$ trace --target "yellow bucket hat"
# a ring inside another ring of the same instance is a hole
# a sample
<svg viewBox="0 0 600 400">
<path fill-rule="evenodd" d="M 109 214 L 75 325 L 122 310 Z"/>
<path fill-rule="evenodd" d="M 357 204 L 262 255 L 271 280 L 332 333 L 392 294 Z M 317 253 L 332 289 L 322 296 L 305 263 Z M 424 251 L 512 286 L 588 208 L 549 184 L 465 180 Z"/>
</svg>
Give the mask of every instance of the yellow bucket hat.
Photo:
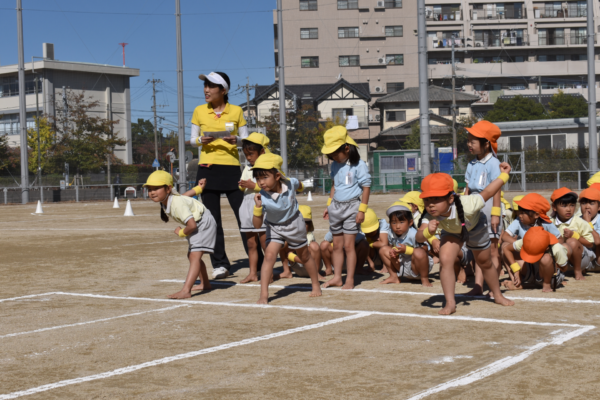
<svg viewBox="0 0 600 400">
<path fill-rule="evenodd" d="M 299 210 L 303 217 L 305 221 L 312 221 L 312 211 L 310 206 L 303 205 L 299 205 Z"/>
<path fill-rule="evenodd" d="M 367 210 L 365 214 L 364 222 L 361 223 L 361 229 L 363 233 L 367 234 L 375 231 L 380 228 L 379 227 L 379 221 L 375 212 L 371 208 L 367 208 Z"/>
<path fill-rule="evenodd" d="M 398 200 L 401 202 L 403 202 L 411 204 L 415 204 L 418 208 L 420 213 L 423 213 L 424 209 L 424 201 L 418 196 L 420 196 L 420 192 L 416 191 L 412 191 L 407 193 L 404 196 Z"/>
<path fill-rule="evenodd" d="M 588 187 L 595 183 L 600 183 L 600 172 L 598 172 L 592 176 L 587 182 Z"/>
<path fill-rule="evenodd" d="M 274 168 L 277 169 L 284 179 L 288 179 L 285 175 L 282 170 L 283 159 L 279 155 L 272 153 L 266 153 L 259 156 L 254 165 L 251 169 L 262 169 L 269 170 Z"/>
<path fill-rule="evenodd" d="M 526 196 L 522 195 L 518 195 L 520 196 L 515 196 L 512 201 L 512 203 L 513 207 L 512 207 L 514 211 L 517 211 L 519 209 L 517 204 L 516 201 L 520 201 L 521 200 Z"/>
<path fill-rule="evenodd" d="M 267 146 L 269 145 L 270 141 L 268 137 L 267 136 L 257 132 L 252 132 L 248 137 L 243 139 L 244 140 L 257 144 L 263 147 L 265 151 L 265 153 L 270 153 L 270 152 Z"/>
<path fill-rule="evenodd" d="M 173 179 L 172 175 L 165 171 L 159 170 L 153 172 L 148 178 L 146 183 L 142 186 L 163 186 L 165 185 L 173 187 Z"/>
<path fill-rule="evenodd" d="M 410 205 L 403 201 L 398 201 L 394 203 L 387 209 L 386 213 L 389 218 L 392 213 L 399 211 L 407 211 L 411 213 L 412 216 L 412 210 L 410 206 Z"/>
<path fill-rule="evenodd" d="M 335 126 L 325 132 L 324 137 L 324 145 L 322 148 L 322 154 L 329 154 L 333 153 L 344 144 L 348 144 L 353 145 L 358 147 L 357 143 L 348 135 L 347 130 L 344 126 Z"/>
<path fill-rule="evenodd" d="M 453 180 L 453 189 L 454 193 L 455 193 L 459 194 L 458 193 L 459 188 L 458 183 L 454 178 Z"/>
</svg>

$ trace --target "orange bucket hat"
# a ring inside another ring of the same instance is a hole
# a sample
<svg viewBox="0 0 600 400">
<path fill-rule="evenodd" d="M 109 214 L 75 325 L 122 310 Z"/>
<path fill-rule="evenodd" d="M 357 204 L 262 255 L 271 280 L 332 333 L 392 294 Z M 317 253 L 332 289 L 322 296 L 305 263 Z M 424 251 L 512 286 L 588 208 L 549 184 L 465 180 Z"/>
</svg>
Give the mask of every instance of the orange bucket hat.
<svg viewBox="0 0 600 400">
<path fill-rule="evenodd" d="M 588 187 L 594 189 L 595 189 L 600 191 L 600 183 L 593 183 L 593 184 Z"/>
<path fill-rule="evenodd" d="M 521 258 L 526 262 L 531 263 L 536 263 L 541 259 L 549 246 L 559 243 L 556 237 L 543 229 L 544 227 L 536 226 L 527 231 L 523 238 L 523 245 L 520 254 Z"/>
<path fill-rule="evenodd" d="M 445 173 L 433 173 L 424 178 L 421 183 L 421 187 L 422 193 L 418 196 L 422 199 L 432 197 L 442 197 L 454 192 L 454 184 L 453 180 L 451 176 Z"/>
<path fill-rule="evenodd" d="M 577 197 L 577 194 L 570 189 L 566 188 L 565 186 L 554 191 L 551 196 L 551 200 L 553 203 L 557 200 L 566 195 L 572 193 L 576 195 Z"/>
<path fill-rule="evenodd" d="M 497 154 L 498 145 L 497 140 L 501 136 L 501 132 L 500 128 L 496 125 L 488 121 L 480 121 L 475 124 L 469 128 L 465 128 L 469 133 L 478 138 L 486 139 L 490 142 L 491 148 L 494 154 Z"/>
<path fill-rule="evenodd" d="M 542 196 L 536 193 L 532 193 L 525 195 L 522 199 L 514 201 L 520 208 L 533 211 L 539 214 L 542 219 L 550 224 L 551 220 L 547 214 L 550 209 L 550 205 L 546 199 Z"/>
<path fill-rule="evenodd" d="M 589 188 L 584 190 L 580 193 L 579 198 L 580 202 L 583 198 L 590 200 L 595 201 L 600 201 L 600 191 L 592 187 Z"/>
</svg>

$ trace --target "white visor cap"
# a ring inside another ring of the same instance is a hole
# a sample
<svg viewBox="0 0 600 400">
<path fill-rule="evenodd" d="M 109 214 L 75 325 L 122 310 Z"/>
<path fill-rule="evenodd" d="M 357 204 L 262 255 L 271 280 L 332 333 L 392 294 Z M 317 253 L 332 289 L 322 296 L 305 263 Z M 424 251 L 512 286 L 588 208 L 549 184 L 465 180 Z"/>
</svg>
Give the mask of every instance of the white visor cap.
<svg viewBox="0 0 600 400">
<path fill-rule="evenodd" d="M 205 75 L 203 74 L 199 75 L 199 79 L 205 81 L 207 80 L 215 84 L 221 85 L 225 89 L 225 93 L 226 95 L 229 91 L 229 87 L 227 83 L 223 77 L 217 73 L 213 72 L 209 73 L 211 74 Z"/>
</svg>

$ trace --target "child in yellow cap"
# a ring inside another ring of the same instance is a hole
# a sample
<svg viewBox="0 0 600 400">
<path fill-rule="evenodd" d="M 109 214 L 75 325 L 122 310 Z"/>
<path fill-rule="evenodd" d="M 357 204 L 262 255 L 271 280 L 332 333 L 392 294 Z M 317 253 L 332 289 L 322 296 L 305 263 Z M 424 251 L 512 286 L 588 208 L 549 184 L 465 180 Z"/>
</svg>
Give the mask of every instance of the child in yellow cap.
<svg viewBox="0 0 600 400">
<path fill-rule="evenodd" d="M 295 250 L 311 279 L 312 288 L 311 297 L 321 296 L 321 290 L 318 278 L 317 266 L 308 249 L 307 233 L 305 223 L 299 208 L 296 196 L 296 191 L 302 191 L 302 185 L 296 178 L 287 178 L 281 169 L 282 165 L 282 158 L 276 154 L 262 154 L 256 161 L 252 169 L 254 177 L 261 188 L 260 192 L 255 195 L 255 206 L 253 212 L 253 223 L 255 228 L 261 227 L 264 221 L 267 227 L 266 236 L 266 250 L 261 272 L 261 291 L 258 304 L 267 304 L 269 293 L 268 288 L 273 272 L 273 268 L 278 254 L 286 242 L 291 250 Z"/>
<path fill-rule="evenodd" d="M 359 226 L 364 220 L 370 194 L 371 178 L 366 163 L 360 159 L 357 143 L 349 136 L 345 127 L 341 126 L 335 126 L 324 133 L 324 145 L 321 151 L 332 161 L 331 170 L 332 186 L 328 206 L 323 215 L 330 222 L 330 230 L 333 235 L 333 252 L 334 278 L 325 283 L 323 287 L 334 286 L 341 286 L 345 289 L 353 289 L 355 268 L 357 259 L 354 247 L 355 238 L 359 231 Z M 344 261 L 344 249 L 347 257 L 347 271 L 345 285 L 342 281 L 342 265 Z"/>
<path fill-rule="evenodd" d="M 266 227 L 264 224 L 258 228 L 254 228 L 253 221 L 254 195 L 260 191 L 260 187 L 256 184 L 256 180 L 252 175 L 252 167 L 259 156 L 268 152 L 267 146 L 270 142 L 266 135 L 255 132 L 242 140 L 242 150 L 249 164 L 244 169 L 240 180 L 238 184 L 240 189 L 244 192 L 244 197 L 239 210 L 240 224 L 240 231 L 246 235 L 248 248 L 249 270 L 249 274 L 240 283 L 258 282 L 258 270 L 259 252 L 258 247 L 261 246 L 263 250 L 266 248 Z"/>
<path fill-rule="evenodd" d="M 211 286 L 202 257 L 205 253 L 213 254 L 216 240 L 217 225 L 209 210 L 199 201 L 192 197 L 200 194 L 206 182 L 205 178 L 200 180 L 198 186 L 181 195 L 173 187 L 173 177 L 165 171 L 155 171 L 149 176 L 145 186 L 148 190 L 148 194 L 151 200 L 161 204 L 161 218 L 165 223 L 169 221 L 169 217 L 173 218 L 177 223 L 184 225 L 184 229 L 178 226 L 173 232 L 180 237 L 186 238 L 189 244 L 188 251 L 188 257 L 190 264 L 188 273 L 183 287 L 180 291 L 168 297 L 174 299 L 182 299 L 191 297 L 191 290 L 210 290 Z M 196 286 L 194 284 L 197 278 L 201 279 L 201 284 Z"/>
<path fill-rule="evenodd" d="M 374 272 L 377 266 L 381 267 L 380 273 L 384 274 L 387 273 L 387 269 L 379 255 L 379 249 L 388 245 L 389 223 L 384 219 L 378 219 L 375 211 L 370 208 L 368 208 L 365 214 L 365 220 L 361 225 L 361 229 L 369 246 L 369 251 L 367 259 L 371 272 Z"/>
<path fill-rule="evenodd" d="M 420 219 L 422 214 L 424 211 L 424 204 L 423 200 L 419 197 L 421 193 L 418 191 L 412 191 L 406 193 L 403 197 L 398 200 L 404 202 L 410 205 L 412 210 L 414 225 L 417 230 L 418 228 L 417 224 Z"/>
<path fill-rule="evenodd" d="M 304 205 L 300 205 L 299 210 L 303 217 L 306 226 L 308 246 L 309 251 L 319 270 L 322 268 L 321 258 L 321 252 L 320 247 L 315 238 L 314 233 L 314 226 L 312 220 L 312 210 L 310 206 Z M 297 276 L 304 277 L 309 277 L 308 272 L 302 263 L 300 258 L 293 252 L 289 250 L 289 248 L 286 243 L 280 255 L 285 258 L 291 263 L 290 268 Z"/>
<path fill-rule="evenodd" d="M 420 280 L 422 286 L 431 287 L 428 276 L 433 266 L 433 259 L 428 255 L 426 250 L 417 246 L 416 238 L 417 230 L 415 229 L 410 206 L 406 203 L 399 201 L 391 205 L 386 212 L 389 219 L 390 227 L 388 232 L 389 244 L 381 248 L 379 252 L 382 259 L 388 270 L 390 277 L 379 283 L 383 284 L 396 283 L 400 283 L 400 278 L 404 278 L 412 280 Z"/>
</svg>

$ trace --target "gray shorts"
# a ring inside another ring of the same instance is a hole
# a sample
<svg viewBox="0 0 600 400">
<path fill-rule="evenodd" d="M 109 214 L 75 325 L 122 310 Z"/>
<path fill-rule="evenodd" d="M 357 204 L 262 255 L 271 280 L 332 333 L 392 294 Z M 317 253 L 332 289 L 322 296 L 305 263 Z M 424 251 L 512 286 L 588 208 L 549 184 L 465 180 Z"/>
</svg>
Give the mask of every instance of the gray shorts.
<svg viewBox="0 0 600 400">
<path fill-rule="evenodd" d="M 356 222 L 356 218 L 358 213 L 358 209 L 360 205 L 360 198 L 356 198 L 351 200 L 343 202 L 339 202 L 334 199 L 328 209 L 330 228 L 330 230 L 334 235 L 339 234 L 358 234 L 359 230 L 359 226 Z"/>
<path fill-rule="evenodd" d="M 592 262 L 596 259 L 596 255 L 593 249 L 588 249 L 587 247 L 583 246 L 583 252 L 582 256 L 581 267 L 582 271 L 591 270 L 595 269 L 594 263 Z M 572 268 L 572 265 L 569 266 Z"/>
<path fill-rule="evenodd" d="M 480 213 L 479 220 L 477 224 L 469 233 L 469 237 L 466 243 L 467 248 L 473 251 L 479 251 L 487 249 L 491 246 L 491 243 L 488 231 L 487 217 L 482 213 Z M 440 235 L 443 242 L 444 236 L 452 236 L 460 238 L 460 234 L 455 234 L 442 230 L 441 235 Z"/>
<path fill-rule="evenodd" d="M 200 221 L 197 221 L 198 229 L 191 235 L 186 237 L 189 244 L 189 252 L 203 252 L 213 254 L 215 246 L 217 233 L 217 225 L 212 215 L 206 207 L 205 210 Z"/>
<path fill-rule="evenodd" d="M 265 232 L 266 228 L 265 221 L 266 217 L 263 218 L 263 222 L 262 227 L 258 229 L 254 228 L 253 221 L 253 210 L 255 206 L 254 196 L 250 195 L 245 195 L 243 199 L 242 205 L 240 207 L 239 212 L 241 232 Z"/>
<path fill-rule="evenodd" d="M 491 221 L 491 213 L 493 205 L 493 198 L 491 198 L 485 203 L 485 207 L 480 211 L 480 215 L 485 213 L 488 223 L 488 233 L 490 239 L 499 239 L 502 233 L 503 229 L 502 217 L 500 217 L 500 223 L 498 227 L 498 232 L 494 233 L 492 230 Z"/>
<path fill-rule="evenodd" d="M 279 224 L 274 224 L 267 221 L 266 224 L 266 242 L 267 246 L 272 241 L 279 243 L 283 245 L 287 242 L 289 249 L 296 249 L 304 247 L 308 245 L 306 227 L 302 214 L 298 210 L 293 217 L 286 221 Z"/>
<path fill-rule="evenodd" d="M 416 273 L 412 270 L 412 262 L 411 260 L 412 256 L 400 255 L 400 269 L 397 274 L 399 278 L 403 277 L 409 279 L 421 279 L 420 275 Z M 428 256 L 429 266 L 429 273 L 431 273 L 434 264 L 432 256 Z"/>
</svg>

